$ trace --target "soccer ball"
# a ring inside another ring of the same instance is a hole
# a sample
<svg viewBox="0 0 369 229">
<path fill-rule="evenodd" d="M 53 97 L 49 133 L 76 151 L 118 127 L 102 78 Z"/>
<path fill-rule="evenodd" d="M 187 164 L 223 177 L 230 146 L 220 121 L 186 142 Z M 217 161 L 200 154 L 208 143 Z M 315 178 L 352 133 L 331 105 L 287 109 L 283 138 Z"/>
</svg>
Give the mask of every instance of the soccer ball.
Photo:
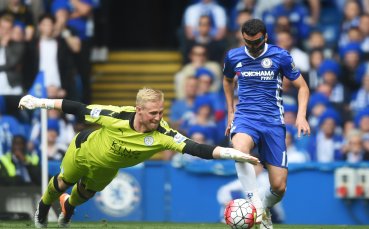
<svg viewBox="0 0 369 229">
<path fill-rule="evenodd" d="M 230 201 L 227 205 L 224 212 L 224 216 L 226 224 L 230 226 L 234 229 L 249 229 L 253 227 L 255 222 L 256 216 L 256 209 L 253 204 L 249 201 L 244 199 L 237 199 Z"/>
</svg>

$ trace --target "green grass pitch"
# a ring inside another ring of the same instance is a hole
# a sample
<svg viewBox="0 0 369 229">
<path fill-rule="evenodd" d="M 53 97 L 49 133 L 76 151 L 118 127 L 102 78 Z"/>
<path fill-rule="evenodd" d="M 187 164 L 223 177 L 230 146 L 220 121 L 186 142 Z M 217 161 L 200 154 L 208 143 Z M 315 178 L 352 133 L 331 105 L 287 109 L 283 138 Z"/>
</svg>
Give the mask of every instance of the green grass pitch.
<svg viewBox="0 0 369 229">
<path fill-rule="evenodd" d="M 193 223 L 156 223 L 122 222 L 108 222 L 103 221 L 99 222 L 91 222 L 87 223 L 81 222 L 71 222 L 71 228 L 108 228 L 131 229 L 224 229 L 231 228 L 223 224 L 215 224 Z M 369 228 L 369 225 L 365 226 L 326 225 L 325 225 L 274 225 L 274 229 L 360 229 Z M 0 221 L 0 228 L 34 228 L 33 222 L 29 221 L 18 222 Z M 49 228 L 58 228 L 57 223 L 49 223 Z M 256 229 L 259 227 L 254 227 Z"/>
</svg>

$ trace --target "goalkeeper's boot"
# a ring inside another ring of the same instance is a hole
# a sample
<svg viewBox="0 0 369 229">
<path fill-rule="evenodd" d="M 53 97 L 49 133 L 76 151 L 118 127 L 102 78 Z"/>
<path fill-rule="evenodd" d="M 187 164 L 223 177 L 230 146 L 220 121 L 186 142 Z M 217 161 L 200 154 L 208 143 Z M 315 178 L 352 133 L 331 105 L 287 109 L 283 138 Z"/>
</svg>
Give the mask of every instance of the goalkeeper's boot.
<svg viewBox="0 0 369 229">
<path fill-rule="evenodd" d="M 266 208 L 264 212 L 260 226 L 260 229 L 273 229 L 273 225 L 271 217 L 271 213 L 269 208 Z"/>
<path fill-rule="evenodd" d="M 70 196 L 69 194 L 64 193 L 59 197 L 61 208 L 61 212 L 58 219 L 58 223 L 59 227 L 65 227 L 63 228 L 70 227 L 71 218 L 74 212 L 74 207 L 69 204 L 68 200 Z"/>
<path fill-rule="evenodd" d="M 46 228 L 48 224 L 48 217 L 47 219 L 48 212 L 50 208 L 50 205 L 45 205 L 41 199 L 39 203 L 38 203 L 36 211 L 34 217 L 34 223 L 36 228 Z"/>
</svg>

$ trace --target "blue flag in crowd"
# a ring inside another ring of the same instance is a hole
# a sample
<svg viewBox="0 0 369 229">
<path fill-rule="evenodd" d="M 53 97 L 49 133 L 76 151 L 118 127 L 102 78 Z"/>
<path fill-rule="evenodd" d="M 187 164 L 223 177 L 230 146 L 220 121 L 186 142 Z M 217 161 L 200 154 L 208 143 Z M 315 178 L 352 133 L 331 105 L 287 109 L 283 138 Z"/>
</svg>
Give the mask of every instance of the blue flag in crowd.
<svg viewBox="0 0 369 229">
<path fill-rule="evenodd" d="M 36 97 L 41 98 L 46 98 L 47 96 L 47 92 L 44 81 L 44 74 L 41 70 L 37 75 L 33 83 L 33 84 L 28 93 L 29 94 Z"/>
</svg>

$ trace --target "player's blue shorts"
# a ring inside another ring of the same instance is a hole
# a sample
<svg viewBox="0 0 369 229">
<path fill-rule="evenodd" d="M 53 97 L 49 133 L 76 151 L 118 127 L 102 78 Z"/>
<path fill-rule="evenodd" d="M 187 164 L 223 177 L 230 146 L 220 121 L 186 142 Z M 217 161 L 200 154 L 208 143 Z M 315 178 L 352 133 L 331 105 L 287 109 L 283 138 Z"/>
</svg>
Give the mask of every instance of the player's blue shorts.
<svg viewBox="0 0 369 229">
<path fill-rule="evenodd" d="M 286 131 L 285 125 L 281 124 L 277 124 L 275 125 L 266 123 L 262 123 L 244 118 L 236 117 L 233 122 L 230 135 L 231 137 L 238 133 L 244 133 L 252 137 L 256 147 L 258 147 L 259 159 L 263 164 L 267 163 L 274 166 L 286 168 L 288 167 L 286 149 L 285 141 Z"/>
</svg>

